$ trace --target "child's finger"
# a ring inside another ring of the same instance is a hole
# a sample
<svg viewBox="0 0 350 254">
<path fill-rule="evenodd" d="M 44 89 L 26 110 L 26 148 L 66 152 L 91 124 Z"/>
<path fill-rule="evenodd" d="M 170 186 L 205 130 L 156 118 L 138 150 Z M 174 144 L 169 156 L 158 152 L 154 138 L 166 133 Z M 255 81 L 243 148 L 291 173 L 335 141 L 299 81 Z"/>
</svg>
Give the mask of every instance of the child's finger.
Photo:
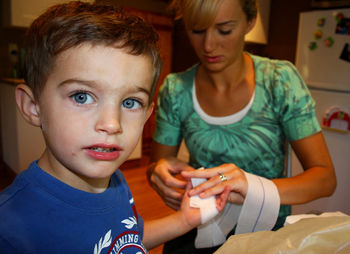
<svg viewBox="0 0 350 254">
<path fill-rule="evenodd" d="M 218 211 L 221 212 L 223 210 L 225 206 L 230 192 L 230 188 L 227 186 L 226 186 L 223 192 L 219 195 L 218 196 L 216 202 L 216 206 Z"/>
<path fill-rule="evenodd" d="M 190 191 L 193 187 L 191 181 L 188 181 L 185 188 L 185 193 L 188 194 L 186 195 L 190 197 L 189 193 Z"/>
</svg>

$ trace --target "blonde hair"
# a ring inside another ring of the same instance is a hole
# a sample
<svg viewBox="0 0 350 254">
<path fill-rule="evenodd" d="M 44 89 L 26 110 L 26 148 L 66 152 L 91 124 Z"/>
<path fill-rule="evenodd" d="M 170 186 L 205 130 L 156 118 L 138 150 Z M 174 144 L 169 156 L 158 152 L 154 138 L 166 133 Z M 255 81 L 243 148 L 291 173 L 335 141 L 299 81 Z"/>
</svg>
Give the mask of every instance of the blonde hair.
<svg viewBox="0 0 350 254">
<path fill-rule="evenodd" d="M 222 1 L 223 0 L 173 0 L 170 5 L 169 8 L 175 12 L 175 19 L 183 19 L 186 28 L 192 29 L 190 28 L 202 29 L 208 27 L 214 21 L 218 8 Z M 249 21 L 255 18 L 257 14 L 256 0 L 240 0 L 240 3 L 248 21 Z"/>
</svg>

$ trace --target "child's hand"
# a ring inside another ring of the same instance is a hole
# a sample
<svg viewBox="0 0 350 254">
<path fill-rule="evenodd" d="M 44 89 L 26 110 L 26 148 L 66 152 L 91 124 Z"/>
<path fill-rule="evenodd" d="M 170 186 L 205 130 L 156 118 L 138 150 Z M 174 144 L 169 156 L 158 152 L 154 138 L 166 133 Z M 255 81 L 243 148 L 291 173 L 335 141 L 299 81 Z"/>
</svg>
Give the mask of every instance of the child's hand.
<svg viewBox="0 0 350 254">
<path fill-rule="evenodd" d="M 188 182 L 184 196 L 181 206 L 181 211 L 180 211 L 183 215 L 184 221 L 186 224 L 192 228 L 196 227 L 202 224 L 202 222 L 201 213 L 199 208 L 194 208 L 190 206 L 190 196 L 188 193 L 192 186 L 191 182 Z M 219 212 L 220 212 L 224 209 L 228 196 L 230 192 L 230 188 L 228 187 L 224 189 L 224 190 L 221 194 L 217 195 L 216 196 L 216 207 Z"/>
</svg>

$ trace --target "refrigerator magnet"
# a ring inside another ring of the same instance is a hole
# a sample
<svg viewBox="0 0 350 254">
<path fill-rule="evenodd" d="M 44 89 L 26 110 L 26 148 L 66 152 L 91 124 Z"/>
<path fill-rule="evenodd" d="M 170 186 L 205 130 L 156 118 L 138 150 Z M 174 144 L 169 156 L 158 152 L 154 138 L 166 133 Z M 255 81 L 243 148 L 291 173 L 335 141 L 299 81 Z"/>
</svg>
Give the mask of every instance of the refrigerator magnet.
<svg viewBox="0 0 350 254">
<path fill-rule="evenodd" d="M 334 106 L 330 108 L 324 113 L 322 127 L 324 129 L 340 132 L 346 133 L 349 132 L 350 128 L 350 117 L 348 113 L 336 106 Z"/>
<path fill-rule="evenodd" d="M 310 43 L 309 41 L 308 47 L 310 50 L 314 50 L 317 49 L 317 43 L 313 41 L 311 41 Z"/>
<path fill-rule="evenodd" d="M 322 30 L 316 30 L 314 33 L 314 39 L 316 40 L 322 38 L 323 34 Z"/>
<path fill-rule="evenodd" d="M 318 18 L 317 25 L 319 27 L 324 27 L 326 20 L 326 18 L 320 18 L 319 20 Z"/>
<path fill-rule="evenodd" d="M 328 37 L 324 40 L 324 45 L 329 48 L 333 46 L 334 42 L 334 41 L 333 37 L 330 36 Z"/>
</svg>

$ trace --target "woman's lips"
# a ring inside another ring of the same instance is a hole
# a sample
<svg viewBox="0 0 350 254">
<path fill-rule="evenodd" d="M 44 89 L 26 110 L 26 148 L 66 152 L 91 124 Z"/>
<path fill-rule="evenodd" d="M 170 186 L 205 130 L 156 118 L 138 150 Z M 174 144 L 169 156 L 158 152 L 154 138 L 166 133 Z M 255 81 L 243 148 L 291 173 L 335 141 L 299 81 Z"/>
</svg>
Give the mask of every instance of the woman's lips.
<svg viewBox="0 0 350 254">
<path fill-rule="evenodd" d="M 113 145 L 98 144 L 85 148 L 84 150 L 88 156 L 92 157 L 93 159 L 100 160 L 114 160 L 118 158 L 122 149 L 117 146 Z"/>
</svg>

